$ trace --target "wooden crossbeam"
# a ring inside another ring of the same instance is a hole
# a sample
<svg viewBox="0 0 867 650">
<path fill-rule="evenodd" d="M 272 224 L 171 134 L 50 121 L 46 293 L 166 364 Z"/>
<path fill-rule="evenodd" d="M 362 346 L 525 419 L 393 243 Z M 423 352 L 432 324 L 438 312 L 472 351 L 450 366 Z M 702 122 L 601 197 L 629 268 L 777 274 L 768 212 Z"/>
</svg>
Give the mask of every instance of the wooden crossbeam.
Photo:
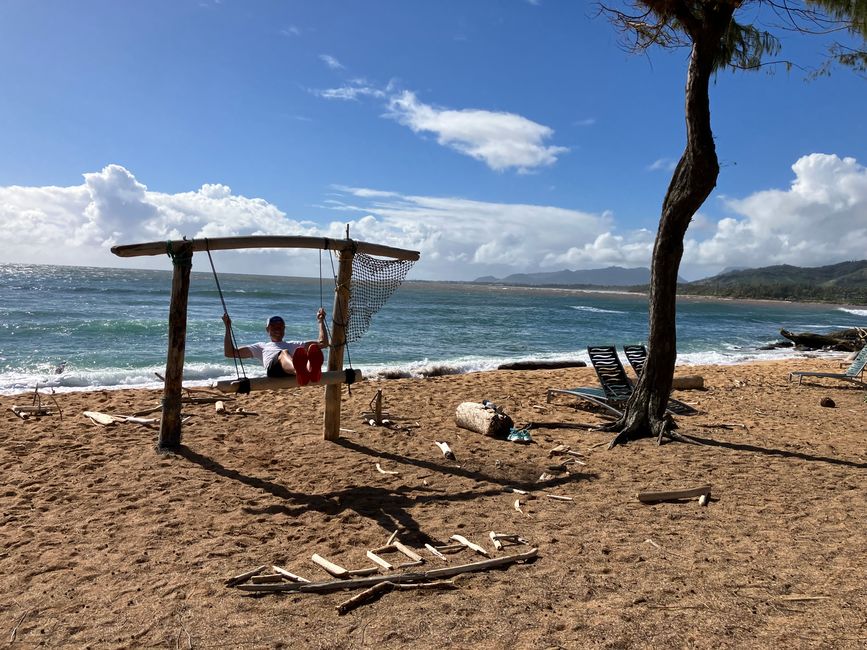
<svg viewBox="0 0 867 650">
<path fill-rule="evenodd" d="M 166 254 L 170 246 L 173 251 L 185 244 L 190 244 L 193 252 L 200 252 L 208 250 L 224 250 L 270 248 L 299 248 L 342 251 L 347 250 L 400 260 L 415 261 L 420 257 L 420 252 L 376 244 L 345 239 L 333 239 L 318 237 L 296 236 L 241 236 L 202 239 L 161 241 L 112 246 L 111 252 L 120 257 L 152 256 Z"/>
</svg>

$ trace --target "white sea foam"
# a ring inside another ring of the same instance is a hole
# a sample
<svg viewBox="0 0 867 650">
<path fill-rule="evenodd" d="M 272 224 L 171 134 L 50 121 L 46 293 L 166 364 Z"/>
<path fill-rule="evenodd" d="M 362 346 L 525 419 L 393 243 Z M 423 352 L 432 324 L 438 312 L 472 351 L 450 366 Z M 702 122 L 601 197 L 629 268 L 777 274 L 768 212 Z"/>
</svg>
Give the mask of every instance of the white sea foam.
<svg viewBox="0 0 867 650">
<path fill-rule="evenodd" d="M 867 309 L 838 308 L 840 312 L 841 311 L 858 316 L 867 317 Z"/>
<path fill-rule="evenodd" d="M 601 313 L 620 314 L 624 314 L 629 312 L 618 310 L 612 310 L 582 305 L 570 307 L 575 310 L 593 313 Z"/>
</svg>

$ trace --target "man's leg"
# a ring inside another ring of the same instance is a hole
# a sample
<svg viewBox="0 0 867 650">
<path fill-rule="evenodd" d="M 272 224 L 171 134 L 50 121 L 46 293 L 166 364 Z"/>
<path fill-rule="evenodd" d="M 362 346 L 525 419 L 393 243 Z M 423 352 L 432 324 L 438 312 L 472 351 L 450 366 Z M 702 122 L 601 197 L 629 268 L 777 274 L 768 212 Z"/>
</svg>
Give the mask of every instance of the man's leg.
<svg viewBox="0 0 867 650">
<path fill-rule="evenodd" d="M 322 365 L 324 360 L 324 356 L 320 346 L 316 343 L 312 343 L 308 345 L 306 353 L 308 359 L 308 363 L 307 367 L 309 372 L 309 378 L 310 382 L 317 383 L 321 380 L 322 372 Z"/>
<path fill-rule="evenodd" d="M 282 351 L 279 357 L 281 365 L 287 373 L 295 375 L 299 386 L 303 386 L 310 382 L 310 376 L 307 368 L 308 364 L 307 351 L 302 347 L 298 347 L 291 356 L 287 350 Z"/>
</svg>

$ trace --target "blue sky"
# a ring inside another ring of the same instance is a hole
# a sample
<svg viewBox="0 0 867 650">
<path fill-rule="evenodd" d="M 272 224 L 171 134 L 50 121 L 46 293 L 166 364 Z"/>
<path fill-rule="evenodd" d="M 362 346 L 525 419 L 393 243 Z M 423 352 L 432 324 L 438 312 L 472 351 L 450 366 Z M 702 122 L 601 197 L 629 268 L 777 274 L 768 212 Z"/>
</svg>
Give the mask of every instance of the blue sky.
<svg viewBox="0 0 867 650">
<path fill-rule="evenodd" d="M 594 3 L 559 0 L 274 1 L 242 0 L 59 1 L 3 0 L 0 10 L 0 221 L 14 245 L 0 249 L 0 261 L 170 268 L 166 257 L 122 260 L 107 252 L 112 244 L 190 237 L 266 234 L 342 235 L 347 223 L 356 239 L 421 250 L 414 279 L 471 279 L 484 275 L 618 266 L 648 266 L 662 198 L 684 141 L 683 100 L 687 50 L 628 54 L 605 17 L 594 16 Z M 716 188 L 689 230 L 681 275 L 694 280 L 727 267 L 787 263 L 811 266 L 867 257 L 867 80 L 844 69 L 810 82 L 801 70 L 719 74 L 711 90 L 713 121 L 722 171 Z M 220 270 L 309 276 L 318 273 L 318 258 L 310 251 L 221 252 Z M 820 63 L 823 41 L 787 34 L 781 56 L 809 66 Z"/>
</svg>

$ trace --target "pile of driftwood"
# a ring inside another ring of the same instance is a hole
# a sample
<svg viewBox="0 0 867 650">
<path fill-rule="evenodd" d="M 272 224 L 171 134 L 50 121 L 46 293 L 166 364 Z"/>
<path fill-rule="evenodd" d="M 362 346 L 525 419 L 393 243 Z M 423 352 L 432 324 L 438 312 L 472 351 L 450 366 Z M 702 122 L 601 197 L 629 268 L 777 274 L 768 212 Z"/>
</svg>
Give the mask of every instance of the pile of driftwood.
<svg viewBox="0 0 867 650">
<path fill-rule="evenodd" d="M 867 344 L 867 328 L 851 328 L 824 334 L 806 332 L 802 333 L 793 333 L 784 329 L 780 330 L 781 335 L 794 343 L 796 348 L 806 350 L 829 350 L 853 352 L 858 351 Z"/>
<path fill-rule="evenodd" d="M 492 558 L 485 548 L 459 535 L 453 535 L 451 539 L 454 543 L 438 546 L 426 544 L 426 548 L 439 559 L 445 560 L 443 553 L 469 549 L 490 559 L 470 563 L 404 573 L 397 571 L 422 565 L 426 562 L 418 553 L 397 541 L 394 533 L 385 546 L 368 551 L 367 556 L 376 565 L 354 569 L 347 569 L 317 554 L 312 555 L 311 560 L 337 579 L 318 582 L 313 582 L 273 564 L 269 574 L 267 564 L 228 579 L 225 586 L 259 594 L 279 592 L 328 593 L 338 591 L 364 589 L 361 593 L 339 604 L 336 609 L 342 615 L 363 604 L 374 601 L 389 591 L 408 589 L 455 589 L 454 581 L 444 579 L 467 573 L 485 571 L 535 559 L 539 551 L 518 535 L 491 532 L 489 536 L 498 551 L 503 550 L 505 544 L 522 544 L 529 548 L 524 552 Z M 393 552 L 407 561 L 393 562 L 382 556 Z M 371 575 L 383 570 L 385 574 Z"/>
</svg>

